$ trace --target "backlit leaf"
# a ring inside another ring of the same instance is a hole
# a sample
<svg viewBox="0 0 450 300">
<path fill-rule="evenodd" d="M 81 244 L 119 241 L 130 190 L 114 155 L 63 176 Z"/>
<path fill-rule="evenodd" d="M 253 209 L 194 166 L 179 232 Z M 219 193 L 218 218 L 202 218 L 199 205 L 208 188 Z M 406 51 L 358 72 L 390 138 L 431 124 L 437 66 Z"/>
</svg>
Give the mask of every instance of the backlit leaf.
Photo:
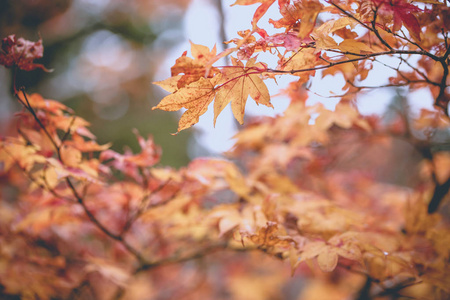
<svg viewBox="0 0 450 300">
<path fill-rule="evenodd" d="M 208 79 L 202 77 L 198 80 L 184 87 L 179 89 L 176 93 L 169 95 L 162 99 L 160 103 L 151 109 L 160 109 L 168 111 L 176 111 L 185 108 L 187 110 L 182 116 L 179 122 L 178 132 L 182 130 L 190 127 L 199 121 L 199 117 L 205 113 L 209 105 L 213 100 L 215 96 L 215 92 L 214 87 Z"/>
<path fill-rule="evenodd" d="M 252 97 L 257 104 L 262 104 L 271 107 L 269 91 L 260 76 L 260 71 L 265 69 L 264 65 L 256 62 L 255 58 L 249 59 L 245 66 L 239 60 L 232 58 L 233 63 L 233 67 L 225 68 L 222 72 L 222 77 L 218 84 L 216 98 L 214 104 L 214 123 L 218 116 L 227 104 L 231 102 L 232 111 L 236 119 L 239 123 L 243 124 L 245 107 L 248 96 Z"/>
</svg>

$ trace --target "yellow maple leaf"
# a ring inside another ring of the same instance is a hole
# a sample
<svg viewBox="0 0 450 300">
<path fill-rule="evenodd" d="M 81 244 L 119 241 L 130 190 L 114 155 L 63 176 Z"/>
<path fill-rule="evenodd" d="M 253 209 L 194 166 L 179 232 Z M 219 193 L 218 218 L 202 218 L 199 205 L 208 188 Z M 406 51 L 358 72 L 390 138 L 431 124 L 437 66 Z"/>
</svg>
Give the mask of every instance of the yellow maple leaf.
<svg viewBox="0 0 450 300">
<path fill-rule="evenodd" d="M 182 116 L 179 122 L 178 131 L 179 132 L 190 127 L 199 121 L 199 117 L 206 112 L 209 104 L 211 103 L 215 96 L 215 91 L 214 86 L 209 79 L 201 77 L 200 79 L 180 89 L 176 92 L 163 98 L 159 104 L 151 109 L 159 109 L 167 111 L 176 111 L 182 108 L 186 108 L 187 110 Z"/>
<path fill-rule="evenodd" d="M 325 22 L 315 30 L 313 35 L 317 38 L 322 38 L 328 36 L 338 30 L 347 27 L 345 26 L 349 26 L 353 28 L 357 22 L 353 19 L 348 17 L 344 17 L 342 18 L 329 20 Z"/>
<path fill-rule="evenodd" d="M 358 54 L 362 54 L 364 52 L 369 53 L 373 53 L 374 51 L 368 44 L 349 39 L 342 41 L 336 48 L 344 52 L 349 52 Z"/>
<path fill-rule="evenodd" d="M 194 58 L 186 57 L 187 53 L 185 51 L 182 56 L 177 59 L 175 65 L 171 67 L 172 78 L 175 77 L 176 79 L 176 89 L 181 88 L 186 86 L 193 82 L 197 81 L 202 77 L 213 77 L 217 70 L 214 68 L 211 69 L 208 65 L 209 61 L 213 59 L 216 55 L 216 47 L 214 46 L 210 51 L 208 47 L 201 45 L 195 44 L 191 42 L 191 53 Z M 158 84 L 164 88 L 167 87 L 160 84 Z M 185 74 L 181 75 L 178 79 L 179 74 Z M 170 92 L 174 92 L 173 90 L 169 90 Z"/>
<path fill-rule="evenodd" d="M 69 167 L 78 167 L 79 165 L 82 161 L 82 154 L 79 150 L 74 147 L 66 145 L 63 145 L 60 150 L 61 155 L 61 159 L 64 164 Z"/>
<path fill-rule="evenodd" d="M 347 17 L 343 17 L 345 18 L 341 18 L 334 20 L 330 20 L 323 23 L 320 27 L 316 28 L 312 34 L 314 36 L 316 44 L 316 48 L 325 50 L 330 49 L 334 49 L 337 47 L 337 43 L 331 36 L 334 32 L 347 26 L 353 28 L 357 21 Z"/>
<path fill-rule="evenodd" d="M 31 170 L 35 164 L 45 163 L 45 157 L 38 153 L 39 148 L 37 145 L 31 146 L 27 145 L 27 142 L 22 139 L 18 138 L 7 138 L 4 140 L 0 141 L 0 173 L 7 172 L 14 164 L 18 164 L 21 168 L 27 171 Z"/>
<path fill-rule="evenodd" d="M 318 1 L 303 1 L 303 15 L 301 21 L 299 30 L 298 35 L 300 38 L 304 38 L 308 36 L 311 32 L 315 26 L 317 17 L 319 13 L 322 9 L 323 8 L 322 4 Z"/>
<path fill-rule="evenodd" d="M 314 123 L 320 128 L 326 130 L 330 128 L 334 124 L 342 128 L 349 128 L 356 125 L 370 132 L 371 128 L 367 121 L 361 118 L 356 108 L 355 108 L 348 104 L 340 103 L 336 107 L 334 112 L 325 110 L 321 112 L 321 113 Z"/>
<path fill-rule="evenodd" d="M 269 107 L 273 107 L 270 101 L 270 97 L 268 89 L 259 75 L 265 67 L 262 63 L 255 63 L 255 58 L 249 59 L 244 67 L 243 63 L 235 58 L 231 57 L 233 66 L 222 70 L 222 77 L 218 84 L 219 84 L 214 105 L 214 125 L 218 116 L 225 107 L 231 102 L 231 108 L 236 119 L 241 125 L 243 123 L 245 107 L 248 96 L 254 99 L 257 104 L 262 104 Z"/>
<path fill-rule="evenodd" d="M 260 247 L 268 248 L 272 248 L 274 247 L 288 249 L 293 245 L 297 243 L 290 236 L 286 235 L 280 235 L 279 233 L 278 224 L 275 222 L 267 221 L 266 226 L 259 228 L 256 233 L 250 234 L 245 232 L 241 232 L 241 235 L 248 238 L 251 241 Z"/>
<path fill-rule="evenodd" d="M 295 53 L 285 61 L 280 61 L 279 68 L 282 70 L 300 70 L 309 69 L 315 67 L 319 59 L 317 55 L 316 50 L 312 48 L 305 48 Z"/>
<path fill-rule="evenodd" d="M 361 251 L 353 239 L 357 235 L 354 233 L 349 232 L 332 237 L 328 242 L 322 241 L 315 241 L 307 243 L 303 248 L 299 260 L 294 264 L 293 268 L 296 268 L 301 262 L 316 258 L 318 264 L 320 269 L 325 272 L 330 272 L 334 270 L 338 263 L 339 256 L 352 260 L 361 262 Z"/>
<path fill-rule="evenodd" d="M 172 93 L 176 92 L 179 88 L 178 87 L 178 83 L 184 75 L 176 75 L 161 81 L 156 82 L 152 82 L 155 84 L 161 87 L 165 90 L 171 93 Z"/>
</svg>

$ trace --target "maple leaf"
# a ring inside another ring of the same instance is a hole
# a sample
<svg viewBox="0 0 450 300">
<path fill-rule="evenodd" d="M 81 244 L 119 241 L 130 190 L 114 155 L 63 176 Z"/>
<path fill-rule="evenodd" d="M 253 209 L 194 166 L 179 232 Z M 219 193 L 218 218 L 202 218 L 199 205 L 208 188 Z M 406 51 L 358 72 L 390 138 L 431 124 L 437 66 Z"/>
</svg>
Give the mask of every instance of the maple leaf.
<svg viewBox="0 0 450 300">
<path fill-rule="evenodd" d="M 258 44 L 263 44 L 269 45 L 272 47 L 282 47 L 289 51 L 295 51 L 303 47 L 308 47 L 314 44 L 314 41 L 309 37 L 301 38 L 294 32 L 288 32 L 286 33 L 281 33 L 266 37 L 266 38 L 258 40 Z"/>
<path fill-rule="evenodd" d="M 209 79 L 201 77 L 198 81 L 191 83 L 186 86 L 181 88 L 174 93 L 163 98 L 159 104 L 151 109 L 159 109 L 167 111 L 176 111 L 186 107 L 187 110 L 180 119 L 178 128 L 178 132 L 188 128 L 195 124 L 199 121 L 199 117 L 207 111 L 208 106 L 213 100 L 215 96 L 215 91 L 214 86 Z M 159 84 L 157 81 L 155 84 Z"/>
<path fill-rule="evenodd" d="M 238 0 L 231 6 L 236 5 L 250 5 L 258 3 L 262 3 L 261 4 L 257 9 L 254 14 L 252 21 L 252 25 L 254 29 L 257 28 L 257 23 L 275 1 L 276 0 Z M 279 0 L 279 2 L 286 2 L 286 0 Z"/>
<path fill-rule="evenodd" d="M 276 28 L 284 28 L 288 31 L 291 29 L 298 29 L 298 23 L 302 16 L 302 6 L 300 1 L 296 1 L 290 5 L 290 1 L 285 1 L 280 7 L 280 13 L 284 17 L 276 21 L 272 19 L 269 19 L 269 23 L 270 23 Z"/>
<path fill-rule="evenodd" d="M 213 77 L 217 73 L 217 69 L 213 68 L 207 68 L 208 62 L 216 56 L 216 45 L 210 51 L 208 47 L 190 42 L 191 44 L 191 53 L 194 58 L 186 57 L 187 53 L 185 51 L 180 58 L 177 59 L 175 65 L 171 67 L 171 72 L 172 78 L 184 72 L 184 75 L 176 78 L 176 86 L 178 89 L 184 87 L 189 84 L 198 80 L 202 77 L 206 76 L 206 72 L 208 77 Z"/>
<path fill-rule="evenodd" d="M 357 110 L 350 105 L 341 103 L 336 106 L 335 111 L 323 110 L 319 117 L 315 121 L 317 127 L 322 128 L 326 130 L 330 128 L 334 124 L 340 127 L 345 128 L 349 128 L 356 125 L 368 131 L 372 130 L 366 120 L 362 119 Z"/>
<path fill-rule="evenodd" d="M 105 161 L 111 159 L 115 160 L 111 163 L 116 169 L 124 171 L 130 168 L 139 167 L 150 167 L 154 165 L 159 162 L 161 151 L 159 147 L 155 145 L 151 136 L 146 140 L 139 134 L 137 130 L 133 130 L 138 140 L 138 142 L 141 148 L 141 152 L 137 154 L 133 154 L 129 151 L 122 155 L 112 150 L 107 150 L 102 152 L 100 156 L 100 161 Z"/>
<path fill-rule="evenodd" d="M 278 234 L 278 224 L 275 222 L 268 221 L 265 226 L 261 228 L 254 234 L 250 234 L 243 232 L 241 235 L 250 239 L 254 243 L 260 246 L 269 248 L 273 247 L 284 248 L 289 249 L 290 246 L 297 243 L 289 236 L 282 236 Z"/>
<path fill-rule="evenodd" d="M 355 233 L 349 232 L 335 236 L 328 241 L 329 242 L 319 241 L 310 242 L 303 247 L 300 258 L 294 267 L 298 266 L 302 262 L 314 258 L 316 258 L 320 269 L 325 272 L 331 272 L 337 267 L 339 256 L 352 260 L 361 261 L 361 256 L 362 256 L 360 248 L 354 243 L 352 239 Z"/>
<path fill-rule="evenodd" d="M 24 94 L 20 93 L 18 96 L 20 100 L 24 103 L 28 103 L 32 108 L 44 110 L 53 114 L 58 115 L 63 115 L 65 111 L 71 113 L 74 111 L 60 102 L 53 100 L 44 99 L 43 96 L 37 93 L 30 94 Z"/>
<path fill-rule="evenodd" d="M 295 53 L 287 59 L 280 59 L 278 68 L 282 70 L 299 70 L 313 68 L 318 64 L 320 64 L 320 60 L 319 58 L 320 52 L 312 48 L 303 48 Z M 311 71 L 308 73 L 314 75 L 316 71 Z M 304 72 L 299 74 L 305 74 Z"/>
<path fill-rule="evenodd" d="M 372 48 L 368 45 L 366 43 L 360 42 L 350 39 L 345 39 L 345 40 L 341 42 L 338 46 L 334 47 L 335 48 L 340 50 L 344 52 L 349 52 L 359 54 L 368 53 L 372 53 L 374 52 Z"/>
<path fill-rule="evenodd" d="M 263 41 L 262 47 L 259 47 L 260 42 L 256 42 L 256 38 L 252 35 L 252 31 L 248 30 L 244 30 L 246 31 L 239 31 L 238 34 L 242 39 L 237 38 L 233 39 L 228 42 L 224 42 L 227 44 L 232 42 L 238 45 L 239 49 L 237 53 L 237 57 L 242 60 L 247 60 L 252 57 L 252 56 L 257 49 L 258 48 L 262 48 L 264 52 L 265 50 L 264 46 L 265 46 L 264 42 Z"/>
<path fill-rule="evenodd" d="M 79 151 L 84 152 L 90 152 L 103 151 L 108 149 L 112 144 L 113 143 L 108 143 L 103 145 L 99 145 L 95 140 L 91 140 L 85 141 L 85 140 L 81 135 L 76 132 L 75 131 L 72 135 L 72 140 L 70 141 L 66 141 L 65 144 L 68 145 L 72 146 L 78 149 Z"/>
<path fill-rule="evenodd" d="M 316 0 L 312 0 L 314 1 L 304 1 L 302 9 L 303 13 L 301 17 L 301 21 L 298 35 L 299 35 L 300 38 L 304 38 L 308 36 L 312 31 L 314 28 L 316 21 L 317 17 L 323 6 Z"/>
<path fill-rule="evenodd" d="M 74 168 L 78 167 L 82 161 L 82 152 L 77 149 L 71 146 L 65 145 L 63 145 L 60 149 L 61 156 L 61 160 L 66 166 Z"/>
<path fill-rule="evenodd" d="M 273 24 L 275 28 L 280 28 L 284 27 L 287 31 L 292 29 L 296 31 L 299 38 L 303 39 L 308 37 L 314 28 L 318 14 L 322 9 L 323 7 L 318 0 L 310 0 L 308 1 L 296 1 L 292 4 L 290 4 L 290 1 L 284 1 L 284 3 L 280 5 L 280 13 L 282 14 L 283 18 L 277 21 L 270 19 L 269 23 Z"/>
<path fill-rule="evenodd" d="M 337 31 L 348 26 L 352 28 L 358 23 L 353 19 L 348 17 L 344 17 L 342 18 L 325 21 L 322 25 L 315 29 L 313 34 L 316 38 L 323 38 L 327 37 Z"/>
<path fill-rule="evenodd" d="M 405 0 L 371 0 L 378 14 L 379 15 L 386 20 L 393 18 L 393 26 L 392 30 L 396 32 L 401 29 L 402 23 L 406 27 L 412 36 L 416 39 L 420 41 L 421 40 L 420 35 L 421 29 L 417 19 L 413 14 L 413 12 L 418 12 L 422 10 L 416 6 L 409 3 Z"/>
<path fill-rule="evenodd" d="M 268 89 L 259 75 L 262 70 L 266 69 L 266 66 L 261 63 L 255 63 L 256 59 L 254 58 L 249 59 L 244 67 L 243 63 L 235 58 L 231 57 L 233 65 L 233 67 L 224 68 L 222 71 L 222 77 L 218 84 L 214 106 L 214 125 L 218 116 L 227 104 L 231 102 L 232 111 L 236 119 L 241 125 L 243 122 L 245 107 L 248 96 L 254 99 L 257 104 L 262 104 L 269 107 L 273 107 L 270 101 L 270 97 Z"/>
<path fill-rule="evenodd" d="M 32 169 L 35 164 L 45 163 L 45 159 L 42 155 L 38 154 L 39 147 L 36 145 L 29 146 L 23 139 L 11 138 L 8 138 L 0 140 L 0 173 L 8 171 L 11 167 L 13 165 L 17 163 L 20 167 L 27 171 Z"/>
<path fill-rule="evenodd" d="M 238 210 L 236 209 L 236 205 L 222 205 L 215 207 L 213 211 L 208 217 L 217 223 L 219 233 L 219 237 L 225 236 L 240 225 L 242 221 L 242 217 Z"/>
<path fill-rule="evenodd" d="M 154 83 L 173 93 L 163 98 L 159 104 L 151 109 L 160 109 L 168 111 L 175 111 L 183 108 L 187 109 L 179 121 L 178 132 L 190 127 L 199 121 L 199 117 L 205 113 L 209 105 L 215 98 L 214 105 L 214 125 L 218 116 L 226 106 L 231 102 L 232 111 L 236 119 L 243 125 L 245 107 L 248 96 L 254 99 L 257 104 L 261 104 L 271 107 L 269 91 L 259 75 L 268 68 L 263 63 L 256 63 L 256 58 L 252 58 L 248 60 L 245 66 L 242 62 L 231 56 L 233 66 L 223 68 L 221 74 L 210 79 L 202 77 L 198 80 L 180 88 L 176 87 L 176 82 L 180 79 L 179 75 L 159 82 Z"/>
<path fill-rule="evenodd" d="M 49 73 L 52 70 L 47 69 L 41 64 L 37 64 L 32 61 L 43 57 L 43 48 L 41 39 L 36 42 L 32 42 L 21 38 L 16 38 L 14 34 L 2 39 L 2 44 L 0 54 L 0 64 L 8 68 L 15 66 L 22 70 L 29 71 L 39 68 Z"/>
</svg>

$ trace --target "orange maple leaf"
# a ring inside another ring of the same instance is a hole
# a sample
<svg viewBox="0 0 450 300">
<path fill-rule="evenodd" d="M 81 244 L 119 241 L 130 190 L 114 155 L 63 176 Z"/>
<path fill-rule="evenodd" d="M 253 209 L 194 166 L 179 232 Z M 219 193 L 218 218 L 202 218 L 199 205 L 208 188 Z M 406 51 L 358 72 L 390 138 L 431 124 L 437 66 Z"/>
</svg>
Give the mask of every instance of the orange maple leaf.
<svg viewBox="0 0 450 300">
<path fill-rule="evenodd" d="M 244 67 L 243 63 L 235 58 L 231 57 L 233 66 L 222 70 L 222 77 L 217 88 L 216 98 L 214 104 L 214 124 L 215 124 L 217 117 L 229 102 L 231 102 L 232 111 L 236 119 L 241 124 L 243 124 L 244 112 L 247 99 L 249 95 L 254 99 L 257 104 L 262 104 L 269 107 L 273 107 L 270 101 L 270 97 L 268 89 L 259 75 L 261 73 L 261 69 L 267 69 L 262 63 L 255 63 L 255 58 L 249 59 Z"/>
<path fill-rule="evenodd" d="M 328 242 L 322 241 L 314 241 L 307 244 L 303 247 L 300 260 L 297 261 L 295 267 L 299 265 L 302 262 L 314 258 L 316 258 L 320 269 L 325 272 L 331 272 L 337 267 L 339 256 L 350 260 L 359 261 L 361 260 L 361 250 L 354 242 L 352 238 L 355 234 L 351 232 L 348 232 L 343 234 L 332 237 Z"/>
<path fill-rule="evenodd" d="M 257 23 L 275 1 L 276 0 L 238 0 L 231 6 L 236 5 L 250 5 L 258 3 L 262 3 L 261 4 L 257 9 L 254 14 L 252 21 L 252 25 L 254 29 L 257 28 Z M 281 2 L 287 2 L 284 0 L 279 0 L 279 4 Z"/>
<path fill-rule="evenodd" d="M 201 45 L 195 44 L 191 42 L 191 53 L 194 58 L 187 57 L 185 52 L 181 57 L 177 59 L 175 65 L 171 69 L 172 78 L 180 74 L 185 74 L 178 78 L 177 77 L 176 86 L 177 88 L 181 88 L 191 83 L 196 81 L 202 77 L 204 77 L 207 72 L 207 68 L 208 62 L 216 56 L 216 47 L 214 46 L 210 51 L 208 47 Z M 208 77 L 212 77 L 219 71 L 213 68 L 208 70 Z"/>
<path fill-rule="evenodd" d="M 323 8 L 323 5 L 319 1 L 315 0 L 310 0 L 306 1 L 296 1 L 291 4 L 290 1 L 283 1 L 283 3 L 279 2 L 280 8 L 280 12 L 283 17 L 282 19 L 276 21 L 271 19 L 268 21 L 276 28 L 286 28 L 286 31 L 293 29 L 298 32 L 298 37 L 302 39 L 307 38 L 310 33 L 311 33 L 315 26 L 317 17 Z"/>
<path fill-rule="evenodd" d="M 249 234 L 244 232 L 241 232 L 242 237 L 246 237 L 250 239 L 254 243 L 261 247 L 265 247 L 267 248 L 272 247 L 285 248 L 287 249 L 296 243 L 290 236 L 280 235 L 278 233 L 278 224 L 275 222 L 267 221 L 266 226 L 260 228 L 257 232 L 253 234 Z"/>
<path fill-rule="evenodd" d="M 159 104 L 151 109 L 159 109 L 167 111 L 176 111 L 185 108 L 187 110 L 182 116 L 179 122 L 178 131 L 179 132 L 190 127 L 199 121 L 199 117 L 207 111 L 208 106 L 213 100 L 215 96 L 215 91 L 214 86 L 209 79 L 201 77 L 198 81 L 193 82 L 182 88 L 181 88 L 174 93 L 163 98 Z"/>
<path fill-rule="evenodd" d="M 303 3 L 302 8 L 303 12 L 299 29 L 298 35 L 301 39 L 305 38 L 311 33 L 315 26 L 317 17 L 319 13 L 322 9 L 323 8 L 322 3 L 321 5 L 319 1 L 316 0 L 312 1 L 303 1 Z"/>
</svg>

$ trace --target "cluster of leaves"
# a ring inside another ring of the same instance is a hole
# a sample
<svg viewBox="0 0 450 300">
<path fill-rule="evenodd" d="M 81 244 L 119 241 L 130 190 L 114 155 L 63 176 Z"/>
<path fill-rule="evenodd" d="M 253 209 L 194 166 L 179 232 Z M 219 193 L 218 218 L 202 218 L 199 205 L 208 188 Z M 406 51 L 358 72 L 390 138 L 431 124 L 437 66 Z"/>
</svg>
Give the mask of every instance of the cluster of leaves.
<svg viewBox="0 0 450 300">
<path fill-rule="evenodd" d="M 283 18 L 270 23 L 286 32 L 270 36 L 256 24 L 275 0 L 242 0 L 235 4 L 260 3 L 252 22 L 253 28 L 232 41 L 236 46 L 220 54 L 203 46 L 192 44 L 192 59 L 183 54 L 172 68 L 173 77 L 157 84 L 171 92 L 157 107 L 169 110 L 188 109 L 181 118 L 179 131 L 193 125 L 214 99 L 215 118 L 230 101 L 236 120 L 243 122 L 246 99 L 250 96 L 258 103 L 270 106 L 270 96 L 263 80 L 280 73 L 300 76 L 285 92 L 292 100 L 283 116 L 255 120 L 239 133 L 228 159 L 196 159 L 180 170 L 157 166 L 162 151 L 151 140 L 135 133 L 141 147 L 140 153 L 118 153 L 98 143 L 87 122 L 61 103 L 15 87 L 15 96 L 24 108 L 17 115 L 14 132 L 0 139 L 0 294 L 27 299 L 331 299 L 399 297 L 444 299 L 449 297 L 450 221 L 447 213 L 435 213 L 450 187 L 450 156 L 448 152 L 435 150 L 437 143 L 431 133 L 448 132 L 450 125 L 444 106 L 448 103 L 447 86 L 449 48 L 447 42 L 447 6 L 430 1 L 422 8 L 406 1 L 278 1 Z M 410 71 L 397 70 L 397 76 L 390 79 L 390 85 L 429 89 L 441 108 L 423 111 L 416 118 L 404 113 L 388 125 L 375 117 L 362 117 L 352 102 L 363 87 L 355 84 L 368 75 L 377 56 L 396 56 Z M 318 70 L 323 70 L 322 76 L 340 74 L 346 79 L 345 94 L 333 112 L 320 105 L 307 106 L 308 93 L 304 86 Z M 34 65 L 33 59 L 24 61 L 12 51 L 3 49 L 1 65 L 26 69 Z M 275 70 L 258 61 L 255 52 L 266 51 L 278 54 L 279 65 Z M 231 66 L 216 67 L 212 64 L 219 58 L 235 52 Z M 321 23 L 319 17 L 325 13 L 334 17 Z M 409 58 L 419 56 L 416 67 Z M 409 181 L 399 184 L 398 176 Z M 400 30 L 404 24 L 410 35 Z"/>
<path fill-rule="evenodd" d="M 423 8 L 404 0 L 337 1 L 333 0 L 323 1 L 314 0 L 302 1 L 277 0 L 282 18 L 268 21 L 277 29 L 284 29 L 284 32 L 270 35 L 256 24 L 276 0 L 237 0 L 235 5 L 246 5 L 261 3 L 254 15 L 252 22 L 253 28 L 239 33 L 241 37 L 228 42 L 236 45 L 217 55 L 215 47 L 211 50 L 204 46 L 192 44 L 191 50 L 193 58 L 187 57 L 185 52 L 176 62 L 172 69 L 172 77 L 156 83 L 171 93 L 154 108 L 170 111 L 188 109 L 180 119 L 178 131 L 188 128 L 198 122 L 200 116 L 205 113 L 209 104 L 214 100 L 214 122 L 223 109 L 230 103 L 235 118 L 242 124 L 247 97 L 251 96 L 256 103 L 272 107 L 268 90 L 262 79 L 275 79 L 276 74 L 291 74 L 299 77 L 298 83 L 306 83 L 320 70 L 326 69 L 320 76 L 341 74 L 345 80 L 345 99 L 354 100 L 358 91 L 366 87 L 359 87 L 355 85 L 366 78 L 379 57 L 393 57 L 398 61 L 396 66 L 385 66 L 397 71 L 397 76 L 389 78 L 389 86 L 409 86 L 410 90 L 428 88 L 435 99 L 435 105 L 442 108 L 447 115 L 450 96 L 448 92 L 448 57 L 450 53 L 448 42 L 448 33 L 450 26 L 448 19 L 449 10 L 445 3 L 423 0 L 414 2 L 422 4 Z M 257 61 L 257 52 L 268 52 L 278 57 L 278 65 L 272 68 L 263 62 Z M 231 56 L 232 66 L 213 66 L 219 59 L 236 53 L 237 58 Z M 402 30 L 402 24 L 407 28 L 409 35 Z M 403 65 L 407 66 L 407 70 L 400 69 Z"/>
</svg>

